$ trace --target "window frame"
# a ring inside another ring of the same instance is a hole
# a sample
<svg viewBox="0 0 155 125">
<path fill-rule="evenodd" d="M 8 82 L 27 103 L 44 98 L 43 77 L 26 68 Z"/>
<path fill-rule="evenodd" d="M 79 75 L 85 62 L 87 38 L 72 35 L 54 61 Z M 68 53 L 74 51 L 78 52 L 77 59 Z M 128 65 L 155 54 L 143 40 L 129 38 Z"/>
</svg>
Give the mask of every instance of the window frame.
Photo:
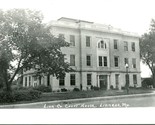
<svg viewBox="0 0 155 125">
<path fill-rule="evenodd" d="M 135 42 L 132 42 L 131 44 L 131 48 L 134 53 L 135 51 Z"/>
<path fill-rule="evenodd" d="M 25 87 L 27 87 L 27 80 L 28 82 L 27 78 L 28 79 L 26 75 L 25 77 Z"/>
<path fill-rule="evenodd" d="M 98 56 L 98 63 L 99 67 L 102 67 L 103 65 L 103 60 L 102 56 Z"/>
<path fill-rule="evenodd" d="M 72 54 L 70 56 L 70 66 L 75 66 L 76 65 L 75 62 L 75 56 L 76 55 Z"/>
<path fill-rule="evenodd" d="M 129 58 L 124 58 L 124 65 L 128 64 L 129 67 Z"/>
<path fill-rule="evenodd" d="M 65 77 L 60 77 L 59 80 L 59 86 L 65 86 Z M 63 83 L 63 84 L 62 85 L 62 83 Z"/>
<path fill-rule="evenodd" d="M 92 85 L 92 74 L 87 74 L 87 85 Z"/>
<path fill-rule="evenodd" d="M 76 84 L 76 75 L 74 74 L 70 74 L 70 84 L 71 86 L 75 86 Z M 73 77 L 74 77 L 74 78 L 73 79 Z"/>
<path fill-rule="evenodd" d="M 29 76 L 29 86 L 31 86 L 31 76 Z"/>
<path fill-rule="evenodd" d="M 117 67 L 119 67 L 119 56 L 114 56 L 114 66 Z M 117 66 L 116 65 L 116 60 L 115 59 L 117 59 Z"/>
<path fill-rule="evenodd" d="M 116 39 L 114 39 L 114 49 L 117 50 L 118 50 L 118 40 Z"/>
<path fill-rule="evenodd" d="M 106 67 L 108 66 L 108 61 L 107 56 L 103 56 L 103 66 Z M 105 64 L 106 64 L 106 65 L 105 66 Z"/>
<path fill-rule="evenodd" d="M 133 74 L 133 84 L 136 85 L 138 84 L 137 79 L 137 75 L 135 74 Z"/>
<path fill-rule="evenodd" d="M 86 36 L 86 47 L 91 47 L 91 37 L 90 36 Z M 89 40 L 88 41 L 88 39 L 89 39 Z"/>
<path fill-rule="evenodd" d="M 87 66 L 91 66 L 91 55 L 86 55 L 86 64 Z M 90 57 L 90 59 L 87 58 Z"/>
<path fill-rule="evenodd" d="M 136 62 L 136 58 L 132 58 L 132 68 L 136 68 L 137 67 Z"/>
<path fill-rule="evenodd" d="M 70 35 L 70 46 L 74 47 L 75 45 L 75 35 Z"/>
<path fill-rule="evenodd" d="M 128 51 L 128 42 L 126 41 L 124 41 L 124 51 Z"/>
</svg>

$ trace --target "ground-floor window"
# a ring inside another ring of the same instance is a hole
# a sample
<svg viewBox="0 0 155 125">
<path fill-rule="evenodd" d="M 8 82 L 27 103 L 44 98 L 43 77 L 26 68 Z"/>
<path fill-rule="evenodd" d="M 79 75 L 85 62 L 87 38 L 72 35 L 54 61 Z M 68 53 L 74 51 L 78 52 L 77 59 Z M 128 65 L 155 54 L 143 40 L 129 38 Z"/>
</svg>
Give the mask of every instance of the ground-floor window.
<svg viewBox="0 0 155 125">
<path fill-rule="evenodd" d="M 125 77 L 126 84 L 125 85 L 129 87 L 129 74 L 126 74 Z"/>
<path fill-rule="evenodd" d="M 64 77 L 61 77 L 59 80 L 59 86 L 64 86 L 65 85 L 65 81 Z"/>
<path fill-rule="evenodd" d="M 25 88 L 27 85 L 27 77 L 25 77 Z"/>
<path fill-rule="evenodd" d="M 75 74 L 70 74 L 70 85 L 75 85 L 76 81 L 76 77 Z"/>
<path fill-rule="evenodd" d="M 92 74 L 87 74 L 87 85 L 92 85 Z"/>
<path fill-rule="evenodd" d="M 133 84 L 136 85 L 137 83 L 137 75 L 133 75 Z"/>
<path fill-rule="evenodd" d="M 29 76 L 29 86 L 31 86 L 31 76 Z"/>
</svg>

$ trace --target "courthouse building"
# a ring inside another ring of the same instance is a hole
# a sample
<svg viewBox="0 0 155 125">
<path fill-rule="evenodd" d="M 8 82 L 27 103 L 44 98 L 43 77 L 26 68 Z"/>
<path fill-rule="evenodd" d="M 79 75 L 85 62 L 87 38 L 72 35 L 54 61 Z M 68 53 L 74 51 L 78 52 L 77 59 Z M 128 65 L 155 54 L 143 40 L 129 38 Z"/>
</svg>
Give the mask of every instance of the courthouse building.
<svg viewBox="0 0 155 125">
<path fill-rule="evenodd" d="M 120 89 L 125 86 L 128 79 L 130 86 L 141 86 L 140 65 L 140 58 L 139 37 L 137 34 L 123 31 L 120 29 L 116 29 L 109 25 L 97 24 L 93 22 L 67 18 L 62 17 L 56 21 L 51 21 L 48 25 L 52 26 L 51 33 L 55 36 L 61 35 L 64 36 L 65 40 L 70 43 L 70 47 L 62 48 L 62 52 L 66 55 L 67 62 L 68 61 L 73 69 L 75 69 L 75 72 L 67 73 L 65 78 L 57 79 L 51 75 L 49 79 L 47 76 L 42 77 L 40 83 L 38 78 L 34 77 L 34 70 L 32 69 L 28 70 L 23 73 L 23 86 L 36 86 L 40 84 L 50 85 L 54 91 L 61 90 L 63 87 L 69 90 L 73 90 L 75 88 L 81 88 L 84 90 L 90 89 L 91 86 L 95 86 L 107 90 L 111 87 L 115 88 Z"/>
</svg>

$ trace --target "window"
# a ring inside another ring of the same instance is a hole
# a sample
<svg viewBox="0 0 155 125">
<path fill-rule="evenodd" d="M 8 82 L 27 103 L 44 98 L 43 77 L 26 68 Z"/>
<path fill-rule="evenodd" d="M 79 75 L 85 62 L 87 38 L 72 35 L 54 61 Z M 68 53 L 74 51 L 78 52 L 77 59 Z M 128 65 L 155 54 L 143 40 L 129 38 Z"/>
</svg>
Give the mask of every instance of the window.
<svg viewBox="0 0 155 125">
<path fill-rule="evenodd" d="M 126 74 L 125 76 L 126 84 L 128 87 L 130 82 L 129 79 L 129 74 Z"/>
<path fill-rule="evenodd" d="M 133 68 L 136 68 L 136 59 L 134 57 L 132 60 L 132 64 Z"/>
<path fill-rule="evenodd" d="M 70 66 L 75 66 L 75 55 L 70 55 Z"/>
<path fill-rule="evenodd" d="M 114 66 L 117 67 L 119 66 L 119 57 L 114 57 Z"/>
<path fill-rule="evenodd" d="M 107 64 L 107 58 L 108 57 L 104 56 L 104 65 L 106 68 Z"/>
<path fill-rule="evenodd" d="M 25 88 L 27 85 L 27 77 L 25 77 Z"/>
<path fill-rule="evenodd" d="M 128 64 L 129 66 L 129 63 L 128 58 L 124 58 L 124 65 Z"/>
<path fill-rule="evenodd" d="M 135 43 L 133 42 L 131 43 L 132 51 L 135 51 Z"/>
<path fill-rule="evenodd" d="M 107 67 L 107 58 L 108 57 L 104 56 L 105 57 L 99 56 L 98 60 L 99 58 L 99 66 L 103 66 Z"/>
<path fill-rule="evenodd" d="M 104 41 L 99 42 L 101 43 L 101 48 L 104 48 Z"/>
<path fill-rule="evenodd" d="M 92 80 L 91 76 L 92 78 L 91 74 L 87 74 L 87 85 L 91 85 Z"/>
<path fill-rule="evenodd" d="M 114 49 L 118 49 L 118 40 L 114 39 Z"/>
<path fill-rule="evenodd" d="M 76 74 L 70 74 L 70 83 L 71 85 L 75 85 L 76 80 L 74 79 L 76 78 L 75 75 Z"/>
<path fill-rule="evenodd" d="M 29 86 L 31 86 L 31 76 L 29 76 Z"/>
<path fill-rule="evenodd" d="M 86 57 L 87 62 L 87 66 L 91 66 L 91 57 L 92 56 L 88 55 Z"/>
<path fill-rule="evenodd" d="M 102 56 L 99 56 L 99 66 L 102 66 Z"/>
<path fill-rule="evenodd" d="M 106 43 L 102 40 L 98 43 L 98 48 L 102 48 L 106 49 L 107 47 Z"/>
<path fill-rule="evenodd" d="M 126 41 L 124 41 L 124 51 L 128 51 L 128 42 Z"/>
<path fill-rule="evenodd" d="M 133 83 L 134 85 L 137 84 L 137 75 L 133 75 Z"/>
<path fill-rule="evenodd" d="M 65 82 L 64 77 L 60 77 L 59 80 L 59 86 L 64 86 L 65 84 Z"/>
<path fill-rule="evenodd" d="M 74 35 L 70 35 L 70 42 L 71 46 L 75 46 L 75 36 Z"/>
<path fill-rule="evenodd" d="M 119 74 L 115 74 L 115 79 L 116 89 L 120 88 L 119 87 Z"/>
<path fill-rule="evenodd" d="M 86 36 L 86 47 L 90 47 L 90 36 Z"/>
</svg>

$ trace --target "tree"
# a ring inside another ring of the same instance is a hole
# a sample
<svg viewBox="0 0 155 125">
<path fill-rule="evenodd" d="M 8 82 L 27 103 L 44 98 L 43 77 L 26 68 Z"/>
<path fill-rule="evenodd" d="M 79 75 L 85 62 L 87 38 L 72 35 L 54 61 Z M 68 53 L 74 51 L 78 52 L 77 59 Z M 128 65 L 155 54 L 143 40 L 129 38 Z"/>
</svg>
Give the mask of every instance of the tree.
<svg viewBox="0 0 155 125">
<path fill-rule="evenodd" d="M 11 85 L 17 74 L 27 67 L 36 69 L 35 70 L 38 75 L 43 73 L 47 75 L 52 75 L 57 77 L 58 78 L 62 76 L 64 77 L 66 72 L 72 71 L 73 70 L 69 67 L 69 63 L 65 62 L 65 55 L 61 52 L 61 47 L 67 47 L 70 45 L 61 36 L 57 37 L 53 36 L 50 31 L 52 27 L 49 27 L 45 24 L 42 23 L 43 17 L 40 11 L 34 11 L 26 9 L 11 9 L 13 10 L 4 11 L 0 10 L 0 72 L 4 79 L 3 79 L 7 90 L 11 92 Z"/>
<path fill-rule="evenodd" d="M 155 89 L 155 65 L 154 67 L 155 61 L 155 20 L 152 19 L 149 32 L 144 34 L 140 39 L 140 50 L 141 58 L 143 62 L 143 63 L 147 64 L 150 69 L 152 73 L 153 86 Z"/>
</svg>

